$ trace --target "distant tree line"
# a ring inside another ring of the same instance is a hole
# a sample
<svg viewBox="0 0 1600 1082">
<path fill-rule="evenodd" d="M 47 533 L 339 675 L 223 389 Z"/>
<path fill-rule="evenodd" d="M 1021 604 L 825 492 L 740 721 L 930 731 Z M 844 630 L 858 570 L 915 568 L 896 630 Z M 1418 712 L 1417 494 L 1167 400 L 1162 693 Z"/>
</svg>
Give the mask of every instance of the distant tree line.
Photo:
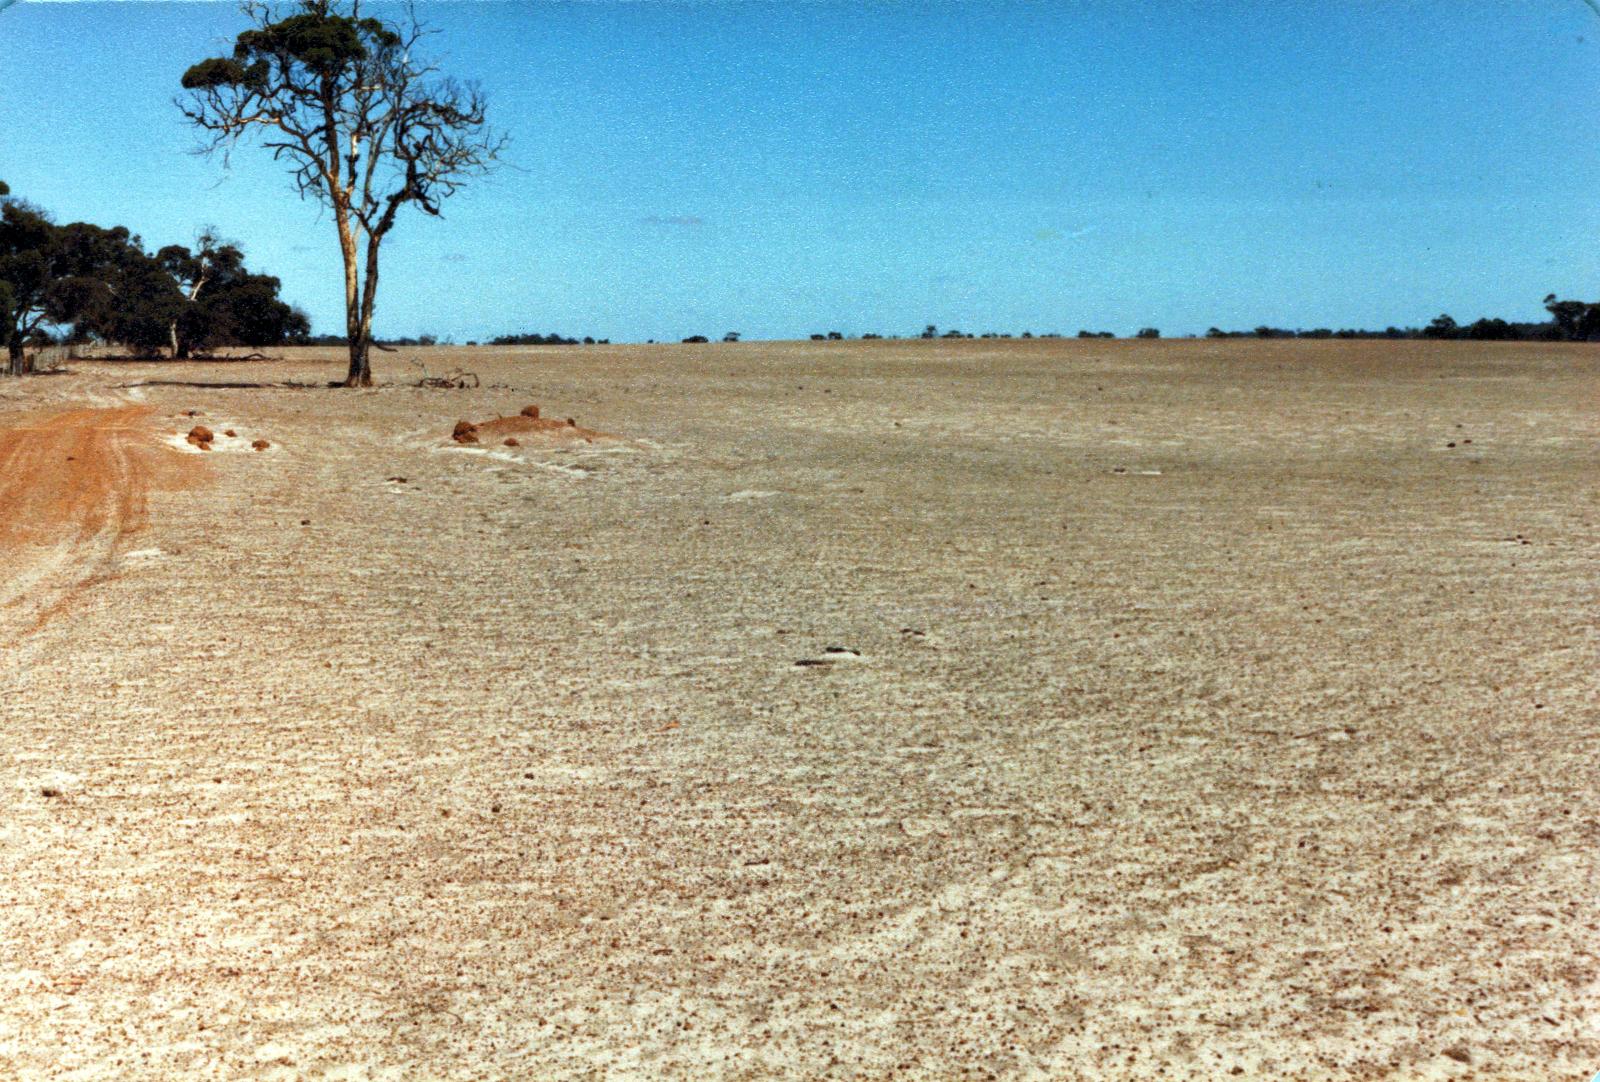
<svg viewBox="0 0 1600 1082">
<path fill-rule="evenodd" d="M 530 333 L 497 336 L 484 344 L 494 346 L 559 345 L 610 345 L 610 339 L 587 336 L 580 339 L 553 333 L 547 334 Z M 450 346 L 455 344 L 452 338 L 428 334 L 411 336 L 373 338 L 372 344 L 381 348 Z M 294 340 L 291 344 L 326 347 L 345 347 L 349 343 L 345 335 L 324 334 L 304 337 Z M 463 345 L 470 347 L 480 346 L 479 340 L 468 340 Z"/>
<path fill-rule="evenodd" d="M 490 340 L 490 345 L 497 346 L 558 345 L 579 345 L 610 344 L 610 339 L 597 339 L 591 336 L 586 336 L 581 339 L 563 336 L 558 333 L 541 334 L 537 333 L 500 335 Z"/>
<path fill-rule="evenodd" d="M 203 231 L 193 248 L 170 244 L 151 255 L 138 236 L 121 226 L 106 228 L 82 221 L 59 225 L 43 210 L 0 190 L 0 341 L 6 348 L 8 374 L 24 375 L 32 368 L 29 350 L 61 340 L 73 343 L 100 342 L 118 346 L 139 357 L 189 357 L 227 346 L 273 346 L 307 335 L 310 327 L 308 316 L 279 299 L 280 280 L 248 270 L 240 247 L 221 241 L 213 230 Z"/>
<path fill-rule="evenodd" d="M 1259 326 L 1250 331 L 1225 331 L 1212 326 L 1206 333 L 1207 338 L 1399 339 L 1514 341 L 1600 341 L 1600 303 L 1560 299 L 1550 293 L 1542 302 L 1552 318 L 1541 322 L 1515 322 L 1497 318 L 1481 318 L 1464 326 L 1447 314 L 1441 314 L 1424 327 L 1388 327 L 1382 330 L 1316 328 L 1308 330 Z"/>
<path fill-rule="evenodd" d="M 1402 339 L 1459 339 L 1512 341 L 1600 341 L 1600 304 L 1558 299 L 1552 293 L 1543 302 L 1552 319 L 1540 323 L 1510 322 L 1493 317 L 1460 326 L 1451 316 L 1441 315 L 1424 327 L 1388 327 L 1382 330 L 1313 328 L 1293 329 L 1260 326 L 1248 331 L 1223 330 L 1213 326 L 1205 333 L 1207 338 Z M 917 337 L 924 339 L 1058 339 L 1064 336 L 1056 332 L 985 332 L 977 334 L 952 328 L 941 331 L 937 325 L 928 323 Z M 611 344 L 609 339 L 567 337 L 557 333 L 499 335 L 488 343 L 497 346 Z M 436 345 L 440 341 L 430 334 L 414 338 L 384 339 L 384 345 Z M 837 330 L 809 333 L 810 342 L 846 341 L 851 337 Z M 343 336 L 323 335 L 298 340 L 311 345 L 345 345 Z M 1077 339 L 1114 339 L 1120 336 L 1111 331 L 1078 329 Z M 1137 329 L 1132 338 L 1150 340 L 1162 338 L 1159 328 L 1148 326 Z M 682 344 L 710 344 L 714 339 L 700 333 L 681 338 Z M 739 331 L 728 331 L 719 338 L 722 343 L 739 343 L 744 336 Z M 869 332 L 857 336 L 864 341 L 901 338 Z"/>
</svg>

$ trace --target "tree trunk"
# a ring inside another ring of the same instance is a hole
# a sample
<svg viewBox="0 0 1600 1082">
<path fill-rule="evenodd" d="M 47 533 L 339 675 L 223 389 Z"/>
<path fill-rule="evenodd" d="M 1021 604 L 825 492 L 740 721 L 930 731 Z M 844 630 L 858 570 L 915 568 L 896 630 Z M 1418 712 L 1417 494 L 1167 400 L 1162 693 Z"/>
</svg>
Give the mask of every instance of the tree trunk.
<svg viewBox="0 0 1600 1082">
<path fill-rule="evenodd" d="M 188 359 L 191 355 L 191 339 L 186 335 L 180 338 L 178 327 L 180 319 L 174 319 L 171 323 L 169 329 L 173 359 Z M 209 264 L 202 253 L 200 274 L 187 294 L 188 304 L 193 307 L 209 277 Z"/>
<path fill-rule="evenodd" d="M 7 345 L 8 359 L 8 374 L 12 376 L 21 376 L 28 373 L 28 367 L 22 339 L 20 335 L 13 335 Z"/>
<path fill-rule="evenodd" d="M 365 275 L 362 287 L 358 324 L 358 333 L 361 344 L 359 372 L 352 356 L 352 368 L 347 385 L 372 386 L 372 379 L 369 360 L 373 317 L 379 274 L 378 258 L 379 254 L 379 237 L 369 235 L 367 245 Z"/>
<path fill-rule="evenodd" d="M 348 208 L 336 206 L 335 213 L 345 274 L 347 347 L 349 363 L 345 387 L 371 386 L 368 340 L 362 329 L 361 308 L 361 294 L 357 261 L 357 241 L 350 224 Z"/>
</svg>

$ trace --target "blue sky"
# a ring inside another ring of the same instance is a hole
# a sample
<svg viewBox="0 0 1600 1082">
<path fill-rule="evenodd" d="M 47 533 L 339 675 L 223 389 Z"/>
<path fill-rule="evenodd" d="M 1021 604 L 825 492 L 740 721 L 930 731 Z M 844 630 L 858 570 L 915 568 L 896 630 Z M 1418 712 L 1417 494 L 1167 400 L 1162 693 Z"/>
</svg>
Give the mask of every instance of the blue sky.
<svg viewBox="0 0 1600 1082">
<path fill-rule="evenodd" d="M 436 333 L 466 339 L 522 330 L 658 341 L 738 329 L 749 337 L 794 337 L 820 331 L 914 333 L 928 322 L 974 332 L 1160 328 L 1170 336 L 1220 327 L 1417 325 L 1437 314 L 1539 319 L 1543 294 L 1600 297 L 1600 24 L 1583 0 L 1112 3 L 691 3 L 419 2 L 447 71 L 482 82 L 495 121 L 511 135 L 510 168 L 447 204 L 442 222 L 410 214 L 391 237 L 378 309 L 379 334 Z M 196 141 L 171 101 L 190 62 L 223 51 L 245 22 L 232 3 L 22 2 L 0 12 L 0 178 L 62 219 L 128 224 L 152 247 L 190 240 L 201 225 L 216 224 L 328 332 L 343 326 L 334 227 L 260 150 L 240 149 L 230 167 L 189 153 Z"/>
</svg>

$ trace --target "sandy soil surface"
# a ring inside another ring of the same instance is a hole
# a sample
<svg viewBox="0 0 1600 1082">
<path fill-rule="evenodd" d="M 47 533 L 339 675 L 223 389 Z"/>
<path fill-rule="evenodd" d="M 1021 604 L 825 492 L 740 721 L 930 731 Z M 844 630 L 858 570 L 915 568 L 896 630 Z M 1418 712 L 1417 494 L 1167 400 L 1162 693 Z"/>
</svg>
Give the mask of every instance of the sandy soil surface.
<svg viewBox="0 0 1600 1082">
<path fill-rule="evenodd" d="M 1035 340 L 433 351 L 429 369 L 475 368 L 484 386 L 459 392 L 408 388 L 410 355 L 378 357 L 378 389 L 330 392 L 333 352 L 252 364 L 75 364 L 71 374 L 1 384 L 0 1078 L 500 1079 L 519 1078 L 1582 1079 L 1600 1069 L 1600 713 L 1596 570 L 1600 556 L 1600 357 L 1592 347 L 1410 343 L 1087 343 Z M 452 443 L 454 422 L 514 415 L 526 404 L 614 438 Z M 197 422 L 219 434 L 209 453 L 181 438 Z"/>
</svg>

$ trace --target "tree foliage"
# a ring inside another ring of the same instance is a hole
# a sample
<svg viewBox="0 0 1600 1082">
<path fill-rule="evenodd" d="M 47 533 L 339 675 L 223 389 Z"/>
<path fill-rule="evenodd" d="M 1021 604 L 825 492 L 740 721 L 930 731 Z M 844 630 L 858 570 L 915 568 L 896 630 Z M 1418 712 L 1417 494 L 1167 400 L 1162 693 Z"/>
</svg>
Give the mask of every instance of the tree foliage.
<svg viewBox="0 0 1600 1082">
<path fill-rule="evenodd" d="M 174 357 L 182 358 L 228 345 L 265 346 L 302 338 L 310 332 L 307 317 L 278 298 L 281 283 L 276 277 L 253 273 L 245 267 L 243 251 L 236 245 L 221 241 L 213 229 L 202 231 L 193 250 L 172 244 L 156 252 L 156 260 L 181 289 L 184 300 L 181 310 L 169 327 L 169 343 Z"/>
<path fill-rule="evenodd" d="M 135 269 L 136 241 L 125 228 L 104 229 L 84 222 L 58 227 L 44 211 L 19 200 L 7 200 L 0 211 L 0 335 L 7 349 L 7 371 L 14 376 L 28 372 L 25 345 L 48 325 L 74 323 L 112 312 L 116 287 L 131 288 L 134 282 L 124 277 Z"/>
<path fill-rule="evenodd" d="M 1545 297 L 1544 304 L 1559 332 L 1561 339 L 1572 341 L 1588 341 L 1600 336 L 1600 304 L 1558 299 L 1553 293 Z"/>
</svg>

